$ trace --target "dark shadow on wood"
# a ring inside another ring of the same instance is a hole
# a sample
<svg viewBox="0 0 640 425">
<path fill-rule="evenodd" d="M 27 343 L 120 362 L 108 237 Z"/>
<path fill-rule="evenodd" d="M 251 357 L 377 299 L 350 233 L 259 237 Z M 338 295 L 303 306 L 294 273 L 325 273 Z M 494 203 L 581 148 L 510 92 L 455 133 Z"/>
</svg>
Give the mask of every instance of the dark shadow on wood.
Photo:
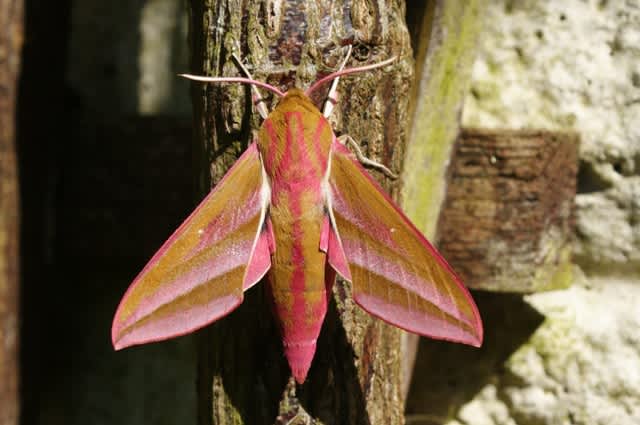
<svg viewBox="0 0 640 425">
<path fill-rule="evenodd" d="M 482 348 L 478 349 L 463 345 L 425 339 L 421 339 L 412 383 L 406 406 L 406 415 L 427 415 L 434 418 L 433 424 L 443 423 L 452 418 L 462 405 L 470 400 L 488 383 L 496 376 L 504 375 L 503 363 L 530 338 L 545 318 L 522 299 L 520 295 L 473 292 L 484 322 L 485 338 Z"/>
<path fill-rule="evenodd" d="M 433 23 L 433 15 L 436 4 L 436 0 L 427 0 L 419 2 L 410 1 L 406 3 L 406 17 L 407 25 L 411 39 L 411 45 L 414 52 L 417 50 L 420 42 L 419 38 L 421 33 L 427 33 L 430 29 L 422 27 L 428 22 Z"/>
<path fill-rule="evenodd" d="M 213 423 L 211 407 L 216 406 L 214 397 L 220 386 L 224 385 L 232 405 L 246 424 L 272 424 L 276 418 L 278 410 L 278 402 L 289 377 L 289 369 L 283 354 L 281 339 L 273 319 L 265 292 L 265 282 L 260 282 L 245 294 L 244 302 L 228 316 L 199 332 L 198 339 L 199 358 L 198 385 L 200 399 L 210 400 L 209 404 L 199 403 L 199 421 L 200 425 Z"/>
<path fill-rule="evenodd" d="M 366 412 L 365 400 L 360 383 L 360 379 L 354 362 L 349 360 L 356 357 L 352 346 L 349 342 L 344 328 L 340 321 L 336 305 L 335 298 L 331 297 L 327 316 L 318 340 L 318 348 L 306 382 L 300 389 L 299 394 L 301 405 L 307 409 L 311 416 L 319 418 L 323 424 L 332 425 L 349 424 L 370 425 L 369 418 L 365 415 L 358 417 L 350 417 L 350 412 Z M 343 284 L 337 281 L 336 285 Z"/>
</svg>

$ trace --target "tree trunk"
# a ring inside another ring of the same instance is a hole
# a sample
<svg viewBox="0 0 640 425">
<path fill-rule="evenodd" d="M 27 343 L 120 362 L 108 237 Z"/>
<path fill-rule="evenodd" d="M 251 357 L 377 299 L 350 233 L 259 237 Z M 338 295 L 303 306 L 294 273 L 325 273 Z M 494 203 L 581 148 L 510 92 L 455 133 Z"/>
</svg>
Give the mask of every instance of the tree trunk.
<svg viewBox="0 0 640 425">
<path fill-rule="evenodd" d="M 283 1 L 192 0 L 191 5 L 192 68 L 194 73 L 216 76 L 242 75 L 231 59 L 232 52 L 242 57 L 257 80 L 266 81 L 285 90 L 291 87 L 306 87 L 321 76 L 336 70 L 346 51 L 342 46 L 353 44 L 355 53 L 347 65 L 352 67 L 376 62 L 398 55 L 392 72 L 375 71 L 343 79 L 339 86 L 340 102 L 331 119 L 337 134 L 349 134 L 359 142 L 368 156 L 386 164 L 397 172 L 401 170 L 406 135 L 408 95 L 413 69 L 403 1 L 397 0 L 370 2 L 359 0 L 317 1 L 288 0 Z M 244 303 L 228 317 L 202 332 L 199 364 L 200 422 L 220 424 L 315 423 L 330 424 L 398 424 L 403 422 L 403 405 L 400 387 L 400 332 L 368 315 L 353 304 L 348 285 L 338 281 L 318 345 L 317 352 L 305 385 L 298 386 L 293 382 L 282 352 L 281 342 L 263 293 L 264 285 L 259 285 L 246 293 Z M 194 83 L 193 92 L 196 134 L 196 158 L 202 194 L 220 178 L 250 142 L 251 134 L 260 124 L 259 116 L 252 109 L 248 88 L 240 85 L 208 86 Z M 398 194 L 400 182 L 383 181 L 379 173 L 372 171 L 392 194 Z M 319 106 L 323 99 L 314 99 Z M 273 99 L 266 99 L 273 106 Z"/>
<path fill-rule="evenodd" d="M 1 0 L 0 5 L 0 25 L 3 30 L 0 34 L 0 425 L 14 425 L 18 423 L 19 410 L 18 373 L 18 288 L 19 281 L 18 260 L 18 236 L 19 228 L 17 163 L 15 137 L 17 78 L 19 70 L 23 28 L 23 5 L 21 0 Z"/>
</svg>

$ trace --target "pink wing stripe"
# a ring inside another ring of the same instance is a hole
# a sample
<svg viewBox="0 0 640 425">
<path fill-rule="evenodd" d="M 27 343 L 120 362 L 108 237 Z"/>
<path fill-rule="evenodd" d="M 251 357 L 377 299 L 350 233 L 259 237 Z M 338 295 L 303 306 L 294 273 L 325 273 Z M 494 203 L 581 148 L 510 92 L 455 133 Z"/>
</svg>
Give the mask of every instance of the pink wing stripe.
<svg viewBox="0 0 640 425">
<path fill-rule="evenodd" d="M 399 247 L 393 238 L 392 231 L 382 222 L 375 222 L 371 220 L 367 220 L 358 214 L 358 211 L 354 211 L 341 195 L 341 188 L 337 185 L 332 185 L 332 196 L 333 210 L 338 211 L 343 218 L 367 234 L 375 236 L 376 241 L 385 246 L 396 251 L 403 252 L 402 247 Z"/>
<path fill-rule="evenodd" d="M 325 215 L 322 225 L 320 239 L 320 250 L 326 253 L 328 250 L 329 243 L 330 225 L 331 227 L 329 218 Z"/>
<path fill-rule="evenodd" d="M 328 261 L 332 268 L 346 280 L 352 282 L 352 278 L 348 262 L 341 242 L 335 228 L 331 226 L 329 234 L 328 249 L 327 253 Z"/>
<path fill-rule="evenodd" d="M 276 251 L 276 245 L 272 222 L 270 218 L 268 216 L 265 220 L 266 228 L 267 234 L 268 232 L 269 252 L 273 255 Z"/>
<path fill-rule="evenodd" d="M 219 216 L 212 220 L 202 232 L 200 236 L 200 241 L 192 250 L 184 255 L 183 261 L 187 261 L 220 242 L 256 217 L 256 211 L 259 211 L 262 205 L 262 199 L 259 191 L 256 191 L 241 207 L 226 216 L 224 220 Z"/>
<path fill-rule="evenodd" d="M 143 299 L 136 310 L 123 322 L 118 322 L 118 328 L 124 329 L 152 314 L 163 306 L 168 304 L 181 297 L 186 295 L 198 287 L 209 282 L 216 277 L 224 274 L 245 264 L 245 258 L 238 256 L 231 256 L 228 258 L 221 256 L 216 256 L 210 260 L 192 269 L 188 272 L 178 277 L 171 282 L 163 285 L 154 293 Z M 248 251 L 252 248 L 249 241 L 243 241 L 235 246 L 230 247 L 230 252 L 239 252 Z M 210 311 L 212 317 L 219 317 L 216 311 Z"/>
<path fill-rule="evenodd" d="M 187 334 L 202 327 L 227 314 L 233 310 L 240 304 L 242 300 L 233 296 L 227 296 L 212 300 L 208 304 L 194 306 L 190 309 L 177 312 L 172 315 L 156 320 L 150 322 L 144 325 L 137 327 L 130 332 L 124 334 L 121 338 L 114 342 L 114 346 L 116 350 L 126 347 L 139 344 L 158 341 Z"/>
<path fill-rule="evenodd" d="M 247 290 L 257 283 L 267 272 L 271 266 L 271 256 L 270 247 L 275 245 L 275 242 L 271 240 L 272 236 L 266 225 L 259 234 L 249 263 L 245 275 L 243 285 L 243 291 Z"/>
<path fill-rule="evenodd" d="M 414 225 L 404 213 L 362 166 L 353 156 L 348 149 L 335 139 L 332 145 L 332 150 L 336 153 L 346 156 L 351 163 L 358 168 L 360 172 L 369 182 L 373 187 L 398 214 L 404 223 L 410 228 L 412 232 L 424 247 L 432 254 L 434 259 L 444 268 L 455 276 L 455 273 L 448 264 L 418 229 Z M 349 211 L 342 212 L 348 217 L 353 214 Z M 468 293 L 464 285 L 460 284 L 461 289 Z M 387 235 L 388 231 L 385 230 L 384 234 Z M 367 233 L 372 233 L 370 229 Z"/>
<path fill-rule="evenodd" d="M 423 313 L 418 311 L 405 309 L 400 306 L 389 303 L 379 298 L 363 293 L 354 293 L 354 301 L 365 310 L 372 314 L 377 316 L 402 318 L 402 320 L 391 322 L 395 325 L 407 331 L 430 337 L 449 341 L 466 343 L 478 347 L 482 345 L 482 340 L 475 335 L 466 331 L 461 327 L 446 321 L 441 318 Z"/>
<path fill-rule="evenodd" d="M 413 224 L 406 216 L 403 212 L 372 177 L 368 173 L 362 166 L 353 156 L 349 150 L 334 138 L 332 149 L 335 153 L 345 155 L 353 165 L 357 167 L 362 175 L 366 178 L 373 187 L 387 202 L 398 214 L 403 221 L 409 228 L 422 245 L 431 253 L 433 257 L 443 268 L 454 276 L 456 276 L 456 274 L 446 261 L 442 257 L 424 236 Z M 466 287 L 457 281 L 458 286 L 466 295 L 475 308 L 475 304 Z M 342 215 L 349 218 L 352 214 L 350 210 L 341 211 Z M 366 232 L 371 234 L 371 229 Z M 339 188 L 333 186 L 334 190 Z M 477 318 L 480 314 L 476 312 Z M 360 226 L 367 226 L 364 223 Z"/>
<path fill-rule="evenodd" d="M 408 291 L 429 302 L 438 306 L 439 309 L 456 319 L 470 323 L 467 318 L 460 314 L 460 311 L 450 298 L 444 297 L 437 291 L 434 283 L 426 280 L 411 271 L 410 265 L 401 264 L 400 262 L 390 260 L 383 254 L 377 252 L 360 241 L 354 240 L 346 240 L 344 243 L 345 249 L 349 254 L 350 262 L 378 275 L 390 281 L 397 283 Z"/>
<path fill-rule="evenodd" d="M 348 263 L 340 239 L 332 225 L 331 225 L 329 217 L 325 215 L 322 226 L 320 242 L 320 249 L 327 253 L 327 258 L 330 265 L 342 278 L 350 282 L 352 279 Z"/>
</svg>

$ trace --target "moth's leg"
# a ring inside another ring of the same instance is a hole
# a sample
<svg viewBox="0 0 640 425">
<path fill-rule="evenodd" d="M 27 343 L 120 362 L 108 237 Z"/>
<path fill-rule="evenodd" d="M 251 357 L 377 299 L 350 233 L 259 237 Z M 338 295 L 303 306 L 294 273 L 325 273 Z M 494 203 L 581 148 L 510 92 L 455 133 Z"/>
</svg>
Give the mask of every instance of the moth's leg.
<svg viewBox="0 0 640 425">
<path fill-rule="evenodd" d="M 359 145 L 351 136 L 347 135 L 342 135 L 337 138 L 338 142 L 342 143 L 344 145 L 349 145 L 353 150 L 355 155 L 359 162 L 366 166 L 378 169 L 382 172 L 388 177 L 395 180 L 399 176 L 390 170 L 384 165 L 378 162 L 372 160 L 368 158 L 363 154 L 361 149 Z"/>
<path fill-rule="evenodd" d="M 256 86 L 251 85 L 252 95 L 252 101 L 263 120 L 266 119 L 269 113 L 266 107 L 264 102 L 265 102 Z M 249 79 L 254 79 L 250 73 L 237 56 L 234 53 L 232 56 L 233 58 L 241 69 Z"/>
<path fill-rule="evenodd" d="M 330 89 L 328 93 L 327 99 L 324 105 L 323 112 L 324 117 L 327 118 L 330 116 L 337 101 L 337 87 L 340 77 L 333 79 Z M 347 53 L 338 71 L 336 72 L 342 71 L 345 67 L 351 55 L 352 51 L 352 46 L 349 44 Z"/>
</svg>

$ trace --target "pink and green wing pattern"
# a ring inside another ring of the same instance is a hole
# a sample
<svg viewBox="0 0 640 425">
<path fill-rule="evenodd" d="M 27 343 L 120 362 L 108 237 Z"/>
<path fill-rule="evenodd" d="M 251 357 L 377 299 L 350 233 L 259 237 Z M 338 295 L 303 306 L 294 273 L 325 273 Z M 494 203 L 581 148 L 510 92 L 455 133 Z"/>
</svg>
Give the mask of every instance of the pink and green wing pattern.
<svg viewBox="0 0 640 425">
<path fill-rule="evenodd" d="M 352 275 L 354 301 L 369 313 L 405 330 L 429 337 L 480 346 L 483 338 L 481 318 L 475 304 L 467 290 L 446 262 L 357 161 L 346 147 L 334 139 L 332 147 L 331 168 L 329 177 L 331 204 L 338 234 Z"/>
<path fill-rule="evenodd" d="M 112 340 L 116 349 L 169 338 L 185 334 L 202 327 L 229 313 L 243 301 L 243 292 L 261 279 L 271 266 L 270 255 L 274 248 L 270 224 L 265 218 L 269 194 L 257 146 L 253 143 L 238 160 L 221 181 L 165 243 L 133 282 L 118 307 L 112 326 Z"/>
</svg>

